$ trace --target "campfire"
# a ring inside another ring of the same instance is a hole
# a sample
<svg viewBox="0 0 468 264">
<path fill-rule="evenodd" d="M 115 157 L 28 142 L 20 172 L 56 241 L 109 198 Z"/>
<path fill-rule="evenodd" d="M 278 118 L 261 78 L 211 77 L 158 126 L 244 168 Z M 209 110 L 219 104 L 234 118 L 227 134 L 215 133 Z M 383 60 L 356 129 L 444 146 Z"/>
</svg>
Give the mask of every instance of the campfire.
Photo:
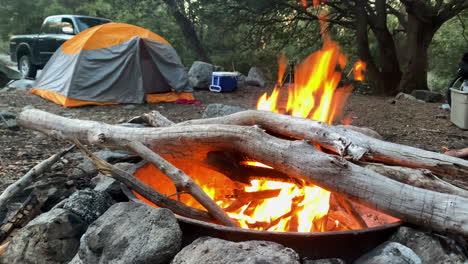
<svg viewBox="0 0 468 264">
<path fill-rule="evenodd" d="M 335 194 L 331 206 L 330 201 L 332 196 L 329 191 L 314 185 L 308 185 L 303 181 L 293 181 L 286 179 L 265 180 L 265 175 L 260 174 L 256 175 L 246 184 L 233 183 L 224 175 L 217 175 L 212 171 L 198 172 L 190 167 L 198 165 L 194 164 L 183 169 L 223 210 L 243 228 L 255 230 L 301 232 L 343 231 L 368 227 L 366 222 L 350 202 Z M 323 37 L 324 43 L 322 49 L 310 55 L 294 69 L 294 82 L 285 86 L 282 82 L 288 63 L 285 56 L 281 55 L 278 60 L 278 81 L 271 95 L 265 94 L 258 99 L 257 109 L 320 121 L 330 124 L 342 117 L 342 111 L 347 98 L 352 90 L 352 85 L 340 85 L 343 71 L 346 65 L 346 55 L 342 53 L 337 43 L 332 40 L 324 30 Z M 138 169 L 135 176 L 162 193 L 178 199 L 187 205 L 200 209 L 204 209 L 194 198 L 187 194 L 177 194 L 176 190 L 170 187 L 170 180 L 151 166 Z M 264 168 L 263 172 L 268 174 L 267 170 L 275 169 L 252 159 L 239 161 L 241 166 L 259 167 Z M 364 62 L 358 61 L 353 68 L 355 80 L 363 81 L 363 72 L 366 66 Z M 383 217 L 385 224 L 390 217 Z M 390 219 L 394 222 L 398 219 Z M 182 166 L 177 163 L 176 167 Z M 141 199 L 146 200 L 138 194 Z"/>
</svg>

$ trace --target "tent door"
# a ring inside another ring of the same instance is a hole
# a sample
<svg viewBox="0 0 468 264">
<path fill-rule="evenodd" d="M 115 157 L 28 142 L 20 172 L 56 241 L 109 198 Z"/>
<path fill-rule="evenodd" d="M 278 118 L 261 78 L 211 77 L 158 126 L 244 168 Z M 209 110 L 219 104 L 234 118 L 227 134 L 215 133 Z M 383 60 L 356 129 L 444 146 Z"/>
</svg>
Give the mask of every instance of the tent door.
<svg viewBox="0 0 468 264">
<path fill-rule="evenodd" d="M 171 88 L 158 69 L 147 49 L 144 39 L 140 43 L 140 49 L 141 69 L 142 75 L 145 94 L 164 93 L 171 92 Z"/>
</svg>

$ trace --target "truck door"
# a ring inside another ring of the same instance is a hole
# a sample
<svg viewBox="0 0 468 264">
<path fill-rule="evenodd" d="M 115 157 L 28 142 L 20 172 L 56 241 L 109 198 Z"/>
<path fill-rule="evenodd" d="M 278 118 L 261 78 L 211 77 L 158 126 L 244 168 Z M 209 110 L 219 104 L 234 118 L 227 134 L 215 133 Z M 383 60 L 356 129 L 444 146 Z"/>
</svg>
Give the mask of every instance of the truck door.
<svg viewBox="0 0 468 264">
<path fill-rule="evenodd" d="M 60 28 L 61 18 L 59 17 L 49 17 L 44 23 L 41 29 L 41 31 L 38 37 L 37 47 L 36 49 L 38 53 L 40 62 L 41 64 L 45 64 L 50 58 L 57 49 L 56 37 Z"/>
<path fill-rule="evenodd" d="M 63 18 L 61 18 L 61 24 L 60 22 L 59 32 L 56 37 L 56 49 L 57 49 L 65 42 L 73 37 L 77 33 L 77 29 L 74 24 L 72 20 L 72 19 L 65 17 Z M 68 27 L 73 29 L 73 34 L 68 34 L 64 33 L 62 29 L 65 27 Z"/>
</svg>

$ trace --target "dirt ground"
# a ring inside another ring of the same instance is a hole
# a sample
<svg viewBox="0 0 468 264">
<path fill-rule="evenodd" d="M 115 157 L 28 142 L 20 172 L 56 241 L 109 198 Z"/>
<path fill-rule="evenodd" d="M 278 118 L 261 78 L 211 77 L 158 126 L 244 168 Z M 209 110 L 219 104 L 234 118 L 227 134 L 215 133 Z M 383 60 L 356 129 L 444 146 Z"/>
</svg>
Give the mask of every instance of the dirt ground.
<svg viewBox="0 0 468 264">
<path fill-rule="evenodd" d="M 345 115 L 352 114 L 352 125 L 368 127 L 378 132 L 388 141 L 420 148 L 437 152 L 442 152 L 442 147 L 453 149 L 468 147 L 468 132 L 461 130 L 450 122 L 449 112 L 439 108 L 440 104 L 434 103 L 422 103 L 406 101 L 398 101 L 394 104 L 389 103 L 390 97 L 367 96 L 352 94 L 345 107 Z M 33 95 L 18 91 L 11 91 L 0 93 L 0 110 L 7 111 L 17 115 L 21 112 L 22 108 L 29 105 L 39 109 L 67 117 L 74 118 L 100 121 L 112 124 L 124 122 L 130 118 L 155 109 L 175 122 L 199 118 L 208 104 L 219 103 L 250 108 L 254 108 L 259 96 L 272 89 L 252 87 L 245 87 L 233 93 L 215 93 L 207 91 L 195 91 L 195 98 L 203 103 L 199 105 L 188 105 L 168 103 L 136 105 L 129 110 L 127 105 L 95 106 L 67 109 Z M 36 164 L 68 145 L 31 130 L 20 128 L 16 130 L 0 129 L 0 185 L 8 184 L 20 177 Z"/>
</svg>

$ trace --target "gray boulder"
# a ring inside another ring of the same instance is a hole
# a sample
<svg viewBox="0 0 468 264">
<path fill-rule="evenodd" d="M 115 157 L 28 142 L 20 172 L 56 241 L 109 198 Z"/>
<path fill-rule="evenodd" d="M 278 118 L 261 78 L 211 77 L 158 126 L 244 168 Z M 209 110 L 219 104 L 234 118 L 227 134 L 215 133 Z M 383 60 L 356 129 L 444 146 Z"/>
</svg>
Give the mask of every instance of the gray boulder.
<svg viewBox="0 0 468 264">
<path fill-rule="evenodd" d="M 246 79 L 247 77 L 241 73 L 239 72 L 235 72 L 238 74 L 237 79 L 237 87 L 240 88 L 245 87 L 246 83 Z"/>
<path fill-rule="evenodd" d="M 253 67 L 249 70 L 247 78 L 246 77 L 245 82 L 247 85 L 254 86 L 264 87 L 268 84 L 269 80 L 268 78 L 260 68 L 256 67 Z"/>
<path fill-rule="evenodd" d="M 395 96 L 395 100 L 397 101 L 401 100 L 412 101 L 416 102 L 425 103 L 425 101 L 417 99 L 417 98 L 411 95 L 401 92 Z"/>
<path fill-rule="evenodd" d="M 37 217 L 24 227 L 12 238 L 11 242 L 6 251 L 0 258 L 0 263 L 11 264 L 53 264 L 66 263 L 71 260 L 78 250 L 80 238 L 86 230 L 87 224 L 78 216 L 64 209 L 54 209 Z"/>
<path fill-rule="evenodd" d="M 390 240 L 400 243 L 412 249 L 421 259 L 423 263 L 432 263 L 436 264 L 449 263 L 467 263 L 468 261 L 455 245 L 459 244 L 448 237 L 443 238 L 443 243 L 441 243 L 442 236 L 437 236 L 408 227 L 400 227 L 398 231 L 392 236 Z"/>
<path fill-rule="evenodd" d="M 196 89 L 208 89 L 210 84 L 211 84 L 211 77 L 213 72 L 218 71 L 222 71 L 222 67 L 213 65 L 205 62 L 199 61 L 195 61 L 192 65 L 188 73 L 188 78 L 191 85 Z"/>
<path fill-rule="evenodd" d="M 442 94 L 434 92 L 427 90 L 415 90 L 410 94 L 413 96 L 417 99 L 422 100 L 426 102 L 433 103 L 440 103 L 444 102 L 444 97 Z"/>
<path fill-rule="evenodd" d="M 362 256 L 353 263 L 356 264 L 422 264 L 421 259 L 409 248 L 405 246 L 395 242 L 389 242 L 387 241 L 376 248 L 370 252 Z"/>
<path fill-rule="evenodd" d="M 201 263 L 222 264 L 249 264 L 253 263 L 272 264 L 282 263 L 283 264 L 299 264 L 300 260 L 298 254 L 293 250 L 273 242 L 263 241 L 248 241 L 239 243 L 208 237 L 203 237 L 196 240 L 192 243 L 181 250 L 170 264 L 197 264 Z"/>
<path fill-rule="evenodd" d="M 79 216 L 84 221 L 89 225 L 93 222 L 105 212 L 114 202 L 110 196 L 106 192 L 92 190 L 86 189 L 88 190 L 81 190 L 74 193 L 68 198 L 58 205 L 57 207 L 69 210 Z"/>
<path fill-rule="evenodd" d="M 240 107 L 221 104 L 209 104 L 205 109 L 202 115 L 202 118 L 211 118 L 223 116 L 233 114 L 239 112 L 248 110 L 248 109 Z"/>
<path fill-rule="evenodd" d="M 157 208 L 144 204 L 128 202 L 115 204 L 103 215 L 91 225 L 81 239 L 79 250 L 72 263 L 101 263 L 126 264 L 131 263 L 150 264 L 169 263 L 176 253 L 180 250 L 182 234 L 175 217 L 171 211 L 167 209 Z"/>
</svg>

